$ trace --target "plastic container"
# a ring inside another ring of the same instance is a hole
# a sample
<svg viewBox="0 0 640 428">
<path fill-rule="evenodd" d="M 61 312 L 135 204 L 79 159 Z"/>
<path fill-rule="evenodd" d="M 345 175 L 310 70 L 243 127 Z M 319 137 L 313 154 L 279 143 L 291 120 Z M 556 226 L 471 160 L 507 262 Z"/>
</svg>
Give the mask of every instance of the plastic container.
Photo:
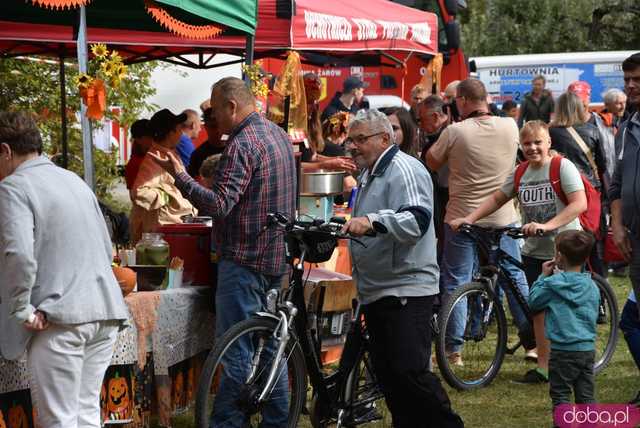
<svg viewBox="0 0 640 428">
<path fill-rule="evenodd" d="M 211 242 L 212 227 L 205 224 L 190 224 L 184 223 L 182 224 L 165 225 L 159 227 L 158 231 L 162 233 L 165 240 L 169 243 L 170 249 L 170 258 L 177 257 L 181 258 L 184 262 L 183 285 L 215 286 L 216 282 L 216 265 L 212 263 L 211 258 L 212 247 Z"/>
</svg>

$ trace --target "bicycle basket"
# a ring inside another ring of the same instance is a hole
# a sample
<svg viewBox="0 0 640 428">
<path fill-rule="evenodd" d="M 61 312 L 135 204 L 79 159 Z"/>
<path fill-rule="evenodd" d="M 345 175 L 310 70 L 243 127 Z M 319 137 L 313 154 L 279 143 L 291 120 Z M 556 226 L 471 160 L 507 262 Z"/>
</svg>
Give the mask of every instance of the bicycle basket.
<svg viewBox="0 0 640 428">
<path fill-rule="evenodd" d="M 329 236 L 325 233 L 305 232 L 303 236 L 290 236 L 286 238 L 288 257 L 293 258 L 300 258 L 303 248 L 306 249 L 305 257 L 305 261 L 311 263 L 319 263 L 324 262 L 330 259 L 338 242 L 336 238 Z"/>
</svg>

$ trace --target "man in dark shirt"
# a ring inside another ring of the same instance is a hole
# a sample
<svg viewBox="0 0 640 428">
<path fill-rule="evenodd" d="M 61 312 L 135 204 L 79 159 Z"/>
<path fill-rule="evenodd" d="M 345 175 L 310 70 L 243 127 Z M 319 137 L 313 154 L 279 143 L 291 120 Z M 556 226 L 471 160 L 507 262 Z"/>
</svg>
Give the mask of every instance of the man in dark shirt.
<svg viewBox="0 0 640 428">
<path fill-rule="evenodd" d="M 222 153 L 226 145 L 226 139 L 223 140 L 215 119 L 212 114 L 212 108 L 210 107 L 203 111 L 204 126 L 208 137 L 208 140 L 203 143 L 192 153 L 190 163 L 187 169 L 187 171 L 191 177 L 195 178 L 199 175 L 199 171 L 202 164 L 207 158 L 213 155 Z"/>
<path fill-rule="evenodd" d="M 267 223 L 267 214 L 280 212 L 293 217 L 295 206 L 296 184 L 296 170 L 292 145 L 286 133 L 279 127 L 255 111 L 255 98 L 241 79 L 229 77 L 217 81 L 212 90 L 212 107 L 220 132 L 230 136 L 219 164 L 212 188 L 207 190 L 188 175 L 176 156 L 170 152 L 167 159 L 154 155 L 154 159 L 174 177 L 176 186 L 201 212 L 214 218 L 219 246 L 218 282 L 216 292 L 216 338 L 220 336 L 232 326 L 259 311 L 263 311 L 267 292 L 273 288 L 280 288 L 283 275 L 286 271 L 284 241 L 281 231 L 271 229 L 263 230 Z M 221 422 L 230 419 L 242 426 L 246 421 L 237 419 L 245 414 L 236 408 L 238 400 L 226 386 L 246 378 L 251 365 L 252 343 L 238 343 L 238 362 L 232 367 L 225 367 L 226 378 L 221 383 L 212 418 L 212 426 L 224 426 Z M 263 426 L 277 427 L 286 426 L 288 417 L 287 387 L 288 377 L 285 370 L 275 387 L 272 397 L 284 397 L 270 400 L 263 408 Z"/>
<path fill-rule="evenodd" d="M 551 92 L 545 89 L 546 80 L 543 75 L 536 75 L 532 81 L 532 91 L 525 94 L 524 98 L 521 104 L 520 113 L 518 120 L 518 127 L 522 128 L 523 124 L 532 120 L 543 120 L 546 124 L 550 122 L 551 115 L 554 110 L 554 101 Z"/>
<path fill-rule="evenodd" d="M 358 111 L 360 102 L 362 102 L 364 95 L 364 83 L 358 76 L 350 76 L 343 82 L 343 92 L 336 92 L 336 93 L 330 103 L 321 114 L 321 121 L 323 122 L 335 114 L 341 111 L 345 111 L 354 114 Z M 369 106 L 362 106 L 362 108 L 366 108 Z"/>
</svg>

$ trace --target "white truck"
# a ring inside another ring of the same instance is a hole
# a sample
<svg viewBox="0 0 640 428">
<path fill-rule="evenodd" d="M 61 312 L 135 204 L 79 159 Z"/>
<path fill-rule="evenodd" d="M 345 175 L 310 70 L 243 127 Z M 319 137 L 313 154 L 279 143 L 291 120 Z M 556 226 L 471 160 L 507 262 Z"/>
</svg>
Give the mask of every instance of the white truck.
<svg viewBox="0 0 640 428">
<path fill-rule="evenodd" d="M 608 52 L 584 52 L 478 57 L 470 58 L 470 68 L 485 85 L 494 102 L 499 105 L 510 99 L 520 104 L 524 98 L 524 94 L 531 90 L 531 82 L 534 76 L 543 75 L 546 79 L 546 88 L 552 92 L 555 98 L 565 91 L 570 83 L 577 80 L 583 80 L 589 82 L 592 88 L 591 102 L 594 107 L 602 105 L 602 94 L 611 88 L 623 89 L 621 62 L 636 51 L 610 51 Z"/>
</svg>

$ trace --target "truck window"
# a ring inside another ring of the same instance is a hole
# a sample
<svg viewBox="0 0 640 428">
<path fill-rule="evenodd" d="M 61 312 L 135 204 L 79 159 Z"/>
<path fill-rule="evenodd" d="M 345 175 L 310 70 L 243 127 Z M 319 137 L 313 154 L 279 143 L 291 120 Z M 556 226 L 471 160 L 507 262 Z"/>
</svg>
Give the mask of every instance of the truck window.
<svg viewBox="0 0 640 428">
<path fill-rule="evenodd" d="M 394 76 L 382 74 L 381 77 L 381 89 L 394 89 L 398 87 L 397 82 Z"/>
</svg>

